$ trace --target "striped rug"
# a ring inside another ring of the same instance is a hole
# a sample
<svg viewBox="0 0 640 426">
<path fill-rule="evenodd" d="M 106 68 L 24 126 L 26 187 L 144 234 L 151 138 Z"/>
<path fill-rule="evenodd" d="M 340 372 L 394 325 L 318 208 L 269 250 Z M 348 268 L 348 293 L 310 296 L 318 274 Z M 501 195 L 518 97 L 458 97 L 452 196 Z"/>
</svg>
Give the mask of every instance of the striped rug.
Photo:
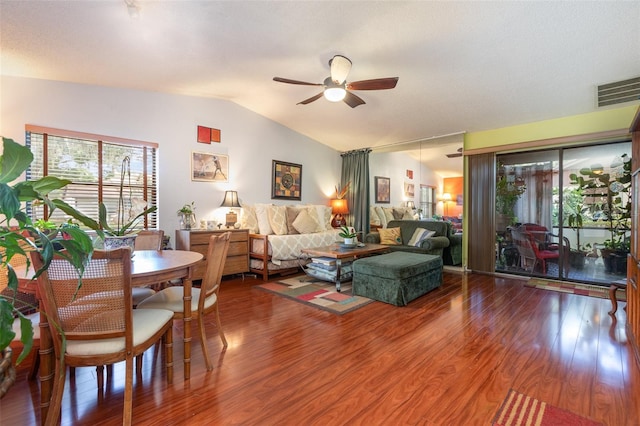
<svg viewBox="0 0 640 426">
<path fill-rule="evenodd" d="M 574 283 L 532 278 L 524 286 L 535 288 L 573 294 L 609 299 L 609 288 L 600 286 Z M 618 301 L 626 301 L 626 290 L 622 289 L 618 289 L 616 295 Z"/>
<path fill-rule="evenodd" d="M 602 424 L 558 408 L 528 396 L 515 391 L 511 389 L 494 419 L 492 425 L 497 426 L 519 426 L 523 425 L 540 426 L 557 426 L 561 425 L 582 426 L 597 426 Z"/>
</svg>

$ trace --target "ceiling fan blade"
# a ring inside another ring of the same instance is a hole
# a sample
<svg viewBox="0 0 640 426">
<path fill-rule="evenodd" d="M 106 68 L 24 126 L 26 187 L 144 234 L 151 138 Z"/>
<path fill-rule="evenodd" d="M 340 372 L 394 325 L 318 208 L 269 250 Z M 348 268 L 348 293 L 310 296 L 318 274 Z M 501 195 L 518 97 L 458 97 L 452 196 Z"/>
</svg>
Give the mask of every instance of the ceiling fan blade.
<svg viewBox="0 0 640 426">
<path fill-rule="evenodd" d="M 348 91 L 347 91 L 344 99 L 342 100 L 346 103 L 352 108 L 354 108 L 365 103 L 366 102 L 356 95 Z"/>
<path fill-rule="evenodd" d="M 461 147 L 460 149 L 459 147 L 455 153 L 446 154 L 447 157 L 449 158 L 453 158 L 462 157 L 463 153 L 463 148 Z"/>
<path fill-rule="evenodd" d="M 321 83 L 312 83 L 295 80 L 287 79 L 286 78 L 274 77 L 273 80 L 277 82 L 292 84 L 300 85 L 319 86 L 323 86 L 323 84 Z"/>
<path fill-rule="evenodd" d="M 383 78 L 367 80 L 363 80 L 354 82 L 347 83 L 347 89 L 352 90 L 379 90 L 390 89 L 395 88 L 399 78 L 397 76 L 392 78 Z"/>
<path fill-rule="evenodd" d="M 320 92 L 320 93 L 312 97 L 302 101 L 298 103 L 298 105 L 302 104 L 305 105 L 317 100 L 318 99 L 323 96 L 323 93 L 325 92 Z"/>
<path fill-rule="evenodd" d="M 331 71 L 331 79 L 337 84 L 342 84 L 346 79 L 351 69 L 352 63 L 349 59 L 341 55 L 335 55 L 329 62 L 330 67 Z"/>
</svg>

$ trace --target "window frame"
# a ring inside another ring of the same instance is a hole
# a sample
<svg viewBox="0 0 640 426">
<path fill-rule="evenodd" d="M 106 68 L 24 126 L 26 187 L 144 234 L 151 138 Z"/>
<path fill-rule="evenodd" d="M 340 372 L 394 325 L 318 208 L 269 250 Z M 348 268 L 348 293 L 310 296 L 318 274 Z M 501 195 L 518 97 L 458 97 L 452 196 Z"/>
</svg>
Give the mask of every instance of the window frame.
<svg viewBox="0 0 640 426">
<path fill-rule="evenodd" d="M 125 155 L 134 156 L 141 158 L 138 170 L 142 183 L 128 185 L 127 181 L 124 182 L 124 190 L 128 192 L 130 188 L 137 193 L 150 205 L 157 205 L 158 195 L 158 174 L 157 170 L 158 154 L 158 144 L 156 143 L 61 129 L 30 125 L 25 125 L 25 136 L 26 144 L 34 154 L 34 159 L 26 173 L 26 180 L 38 179 L 43 176 L 54 176 L 68 179 L 73 181 L 67 188 L 73 186 L 89 188 L 90 192 L 94 186 L 98 196 L 95 201 L 95 209 L 91 207 L 91 213 L 87 215 L 98 222 L 98 204 L 107 201 L 113 202 L 113 195 L 114 181 L 105 180 L 105 152 L 112 148 L 125 151 Z M 95 163 L 97 168 L 96 183 L 90 182 L 74 181 L 72 176 L 50 172 L 49 167 L 49 154 L 55 145 L 51 138 L 61 138 L 77 140 L 78 142 L 90 145 L 95 144 L 96 150 Z M 47 205 L 36 207 L 28 203 L 27 212 L 34 221 L 38 219 L 50 220 L 57 224 L 63 221 L 59 218 L 51 218 Z M 157 211 L 144 216 L 134 229 L 141 229 L 156 228 L 158 223 L 158 215 Z M 32 135 L 42 136 L 42 148 L 41 152 L 34 151 L 32 144 Z M 34 178 L 33 170 L 34 166 L 42 168 Z M 120 177 L 120 165 L 116 174 Z M 126 149 L 130 149 L 130 153 L 126 153 Z M 117 185 L 119 190 L 119 178 Z M 132 166 L 132 175 L 134 170 Z"/>
</svg>

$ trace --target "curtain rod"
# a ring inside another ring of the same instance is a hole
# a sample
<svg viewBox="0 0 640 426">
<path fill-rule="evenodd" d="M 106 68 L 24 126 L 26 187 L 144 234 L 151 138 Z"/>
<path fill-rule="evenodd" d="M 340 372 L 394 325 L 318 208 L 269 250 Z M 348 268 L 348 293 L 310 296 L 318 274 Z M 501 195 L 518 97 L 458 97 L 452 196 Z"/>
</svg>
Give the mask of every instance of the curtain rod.
<svg viewBox="0 0 640 426">
<path fill-rule="evenodd" d="M 456 132 L 437 136 L 433 136 L 428 138 L 422 138 L 413 140 L 398 142 L 373 147 L 370 149 L 375 150 L 381 149 L 408 144 L 411 144 L 421 142 L 426 142 L 438 139 L 454 136 L 462 135 L 466 133 L 466 131 L 459 131 L 461 132 Z"/>
</svg>

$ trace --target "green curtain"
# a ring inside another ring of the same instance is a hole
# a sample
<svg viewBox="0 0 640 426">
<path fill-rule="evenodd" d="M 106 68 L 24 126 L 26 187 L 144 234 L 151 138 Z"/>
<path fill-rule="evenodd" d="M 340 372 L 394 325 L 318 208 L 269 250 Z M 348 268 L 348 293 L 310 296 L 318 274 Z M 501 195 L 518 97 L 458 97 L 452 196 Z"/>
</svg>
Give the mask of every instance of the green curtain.
<svg viewBox="0 0 640 426">
<path fill-rule="evenodd" d="M 349 225 L 354 227 L 357 231 L 361 231 L 365 236 L 369 231 L 370 180 L 369 177 L 369 154 L 372 149 L 364 149 L 351 151 L 341 154 L 342 158 L 341 185 L 344 187 L 350 181 L 350 186 L 346 196 L 350 214 L 347 219 Z"/>
</svg>

